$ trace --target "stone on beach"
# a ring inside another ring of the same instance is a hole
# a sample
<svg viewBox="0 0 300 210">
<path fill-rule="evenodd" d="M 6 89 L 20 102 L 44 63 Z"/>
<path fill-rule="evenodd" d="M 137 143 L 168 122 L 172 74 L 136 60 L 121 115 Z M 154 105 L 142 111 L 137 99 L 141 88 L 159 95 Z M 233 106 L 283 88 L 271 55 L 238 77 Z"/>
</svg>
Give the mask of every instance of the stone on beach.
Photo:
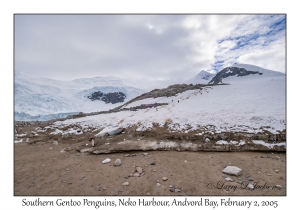
<svg viewBox="0 0 300 210">
<path fill-rule="evenodd" d="M 105 164 L 110 162 L 111 160 L 108 158 L 104 160 L 103 159 L 102 163 Z"/>
<path fill-rule="evenodd" d="M 129 182 L 125 182 L 121 185 L 126 186 L 130 185 L 129 184 Z"/>
<path fill-rule="evenodd" d="M 139 177 L 140 175 L 141 174 L 137 172 L 132 175 L 135 177 Z"/>
<path fill-rule="evenodd" d="M 136 171 L 141 174 L 142 172 L 142 168 L 140 167 L 136 167 Z"/>
<path fill-rule="evenodd" d="M 169 179 L 167 177 L 163 177 L 162 180 L 165 181 Z"/>
<path fill-rule="evenodd" d="M 121 161 L 122 160 L 118 159 L 114 162 L 114 166 L 120 166 L 121 165 Z"/>
<path fill-rule="evenodd" d="M 233 182 L 233 180 L 231 178 L 227 177 L 226 176 L 225 181 L 228 181 Z"/>
<path fill-rule="evenodd" d="M 231 175 L 240 176 L 242 172 L 242 169 L 239 168 L 235 166 L 228 166 L 222 170 L 223 173 Z"/>
</svg>

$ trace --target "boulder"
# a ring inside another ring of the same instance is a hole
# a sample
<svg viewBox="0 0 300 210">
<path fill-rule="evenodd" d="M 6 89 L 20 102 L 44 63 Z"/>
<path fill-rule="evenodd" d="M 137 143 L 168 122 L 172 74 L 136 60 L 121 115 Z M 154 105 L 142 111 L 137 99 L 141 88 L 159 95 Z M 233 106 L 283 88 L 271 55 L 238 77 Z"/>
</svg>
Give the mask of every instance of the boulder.
<svg viewBox="0 0 300 210">
<path fill-rule="evenodd" d="M 223 173 L 236 176 L 240 176 L 242 172 L 242 169 L 239 168 L 235 166 L 228 166 L 222 170 Z"/>
</svg>

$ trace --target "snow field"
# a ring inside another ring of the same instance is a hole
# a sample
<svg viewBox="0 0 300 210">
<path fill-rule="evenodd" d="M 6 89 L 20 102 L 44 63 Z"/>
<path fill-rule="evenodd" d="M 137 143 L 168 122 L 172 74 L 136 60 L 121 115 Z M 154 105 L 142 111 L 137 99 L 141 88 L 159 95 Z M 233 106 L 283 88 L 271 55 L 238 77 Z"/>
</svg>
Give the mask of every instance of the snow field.
<svg viewBox="0 0 300 210">
<path fill-rule="evenodd" d="M 118 126 L 124 128 L 136 125 L 138 126 L 137 131 L 141 131 L 151 129 L 154 123 L 164 126 L 166 122 L 169 122 L 168 127 L 170 131 L 181 131 L 188 132 L 202 128 L 216 132 L 232 131 L 239 132 L 257 133 L 266 130 L 274 134 L 285 129 L 285 76 L 268 76 L 250 75 L 243 78 L 230 77 L 223 80 L 230 83 L 230 85 L 225 85 L 206 87 L 202 90 L 190 90 L 172 97 L 150 98 L 134 102 L 126 106 L 126 108 L 138 106 L 142 104 L 165 103 L 169 104 L 155 108 L 141 109 L 137 111 L 124 111 L 115 113 L 92 116 L 55 122 L 54 126 L 66 126 L 72 124 L 77 124 L 80 126 L 89 126 L 101 129 L 110 126 L 114 127 Z M 211 128 L 206 128 L 205 125 L 212 125 Z"/>
</svg>

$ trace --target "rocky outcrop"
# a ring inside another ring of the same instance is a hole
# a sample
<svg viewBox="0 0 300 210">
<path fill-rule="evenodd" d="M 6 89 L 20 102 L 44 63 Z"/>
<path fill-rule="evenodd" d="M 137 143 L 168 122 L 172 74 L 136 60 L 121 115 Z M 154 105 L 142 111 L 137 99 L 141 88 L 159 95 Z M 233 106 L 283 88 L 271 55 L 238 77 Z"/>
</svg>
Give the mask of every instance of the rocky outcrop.
<svg viewBox="0 0 300 210">
<path fill-rule="evenodd" d="M 94 92 L 92 95 L 88 96 L 89 99 L 93 101 L 98 100 L 104 101 L 106 103 L 111 103 L 113 104 L 123 102 L 126 97 L 126 95 L 125 94 L 121 92 L 105 93 L 104 93 L 100 91 L 96 91 L 98 92 Z"/>
<path fill-rule="evenodd" d="M 261 75 L 263 74 L 257 71 L 249 71 L 243 68 L 233 67 L 228 67 L 224 69 L 217 73 L 215 77 L 208 83 L 211 84 L 222 84 L 222 79 L 225 78 L 230 77 L 228 76 L 233 76 L 237 75 L 239 77 L 246 76 L 252 74 L 257 74 Z"/>
<path fill-rule="evenodd" d="M 185 84 L 174 84 L 176 85 L 171 85 L 166 88 L 162 89 L 155 89 L 149 92 L 142 95 L 137 99 L 140 100 L 147 98 L 152 98 L 165 97 L 169 97 L 174 96 L 180 93 L 184 92 L 188 90 L 198 89 L 202 89 L 202 87 L 206 85 L 204 85 L 196 84 L 198 85 L 189 84 L 191 85 Z"/>
<path fill-rule="evenodd" d="M 155 89 L 149 92 L 143 94 L 131 100 L 120 106 L 113 109 L 114 110 L 119 110 L 127 105 L 136 101 L 141 100 L 148 98 L 168 97 L 175 96 L 180 93 L 190 90 L 195 90 L 197 89 L 202 90 L 204 86 L 205 87 L 211 87 L 215 85 L 215 84 L 206 84 L 208 85 L 202 84 L 195 84 L 197 85 L 189 84 L 174 84 L 176 85 L 171 85 L 166 88 L 160 89 Z M 224 84 L 216 84 L 218 85 L 226 85 Z"/>
</svg>

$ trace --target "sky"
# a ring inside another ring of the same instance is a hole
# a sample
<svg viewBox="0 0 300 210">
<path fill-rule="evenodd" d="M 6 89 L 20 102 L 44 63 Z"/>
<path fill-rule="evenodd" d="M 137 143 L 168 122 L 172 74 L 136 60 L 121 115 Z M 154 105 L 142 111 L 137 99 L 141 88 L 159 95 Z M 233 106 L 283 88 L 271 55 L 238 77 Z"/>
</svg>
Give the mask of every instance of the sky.
<svg viewBox="0 0 300 210">
<path fill-rule="evenodd" d="M 156 14 L 150 15 L 53 15 L 27 15 L 15 14 L 14 19 L 14 69 L 30 76 L 67 80 L 100 76 L 116 76 L 133 83 L 142 88 L 162 88 L 174 83 L 182 83 L 193 77 L 202 70 L 216 73 L 224 68 L 237 63 L 251 64 L 268 69 L 285 73 L 286 51 L 286 15 L 282 14 L 276 15 L 269 14 L 261 15 L 214 15 L 200 14 L 160 15 Z"/>
</svg>

